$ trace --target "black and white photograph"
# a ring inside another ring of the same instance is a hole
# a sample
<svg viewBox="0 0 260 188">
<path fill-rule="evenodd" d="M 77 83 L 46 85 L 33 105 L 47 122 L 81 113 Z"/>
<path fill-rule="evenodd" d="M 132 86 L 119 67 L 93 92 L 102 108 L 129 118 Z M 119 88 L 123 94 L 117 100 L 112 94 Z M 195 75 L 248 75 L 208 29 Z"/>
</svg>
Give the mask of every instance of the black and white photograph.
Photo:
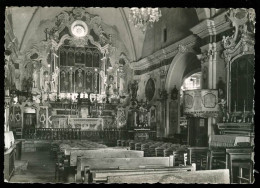
<svg viewBox="0 0 260 188">
<path fill-rule="evenodd" d="M 254 184 L 255 180 L 255 78 L 255 54 L 256 12 L 255 7 L 242 8 L 187 7 L 123 6 L 119 7 L 51 6 L 17 6 L 5 6 L 4 13 L 4 90 L 4 153 L 3 170 L 4 182 L 8 184 L 32 183 L 71 184 L 156 184 Z"/>
</svg>

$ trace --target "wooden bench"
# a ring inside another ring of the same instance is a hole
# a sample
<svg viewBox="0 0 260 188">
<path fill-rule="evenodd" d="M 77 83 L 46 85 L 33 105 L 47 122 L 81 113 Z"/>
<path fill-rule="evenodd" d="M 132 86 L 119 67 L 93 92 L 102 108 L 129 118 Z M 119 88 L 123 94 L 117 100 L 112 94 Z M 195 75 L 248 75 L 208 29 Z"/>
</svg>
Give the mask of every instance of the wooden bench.
<svg viewBox="0 0 260 188">
<path fill-rule="evenodd" d="M 56 177 L 59 181 L 62 175 L 66 182 L 71 174 L 73 177 L 75 174 L 76 167 L 77 163 L 77 158 L 80 157 L 93 158 L 97 159 L 106 158 L 134 158 L 143 157 L 144 155 L 143 151 L 130 151 L 130 150 L 115 148 L 117 149 L 107 148 L 97 148 L 93 149 L 85 148 L 87 149 L 83 149 L 77 150 L 73 149 L 65 150 L 65 154 L 63 163 L 56 165 L 55 178 L 56 180 Z"/>
<path fill-rule="evenodd" d="M 141 167 L 145 168 L 146 167 L 173 167 L 173 156 L 169 156 L 171 157 L 151 157 L 131 158 L 104 158 L 101 160 L 97 158 L 93 158 L 79 157 L 77 161 L 77 171 L 75 179 L 76 179 L 76 182 L 88 182 L 90 170 L 105 169 L 133 169 L 137 169 Z"/>
<path fill-rule="evenodd" d="M 195 184 L 193 183 L 202 184 L 206 184 L 204 183 L 213 184 L 230 184 L 229 171 L 228 169 L 221 169 L 219 170 L 210 170 L 196 171 L 192 171 L 182 172 L 184 171 L 176 172 L 176 171 L 166 173 L 146 174 L 127 175 L 115 176 L 108 176 L 107 181 L 109 183 L 133 183 L 137 184 L 146 183 L 172 183 L 191 184 Z"/>
<path fill-rule="evenodd" d="M 70 161 L 69 165 L 72 166 L 76 166 L 77 164 L 77 158 L 83 156 L 87 158 L 133 158 L 144 157 L 144 152 L 142 151 L 135 151 L 123 149 L 118 149 L 106 148 L 104 149 L 98 149 L 92 150 L 94 149 L 88 150 L 79 150 L 71 151 L 70 157 Z"/>
<path fill-rule="evenodd" d="M 163 173 L 167 173 L 175 171 L 181 172 L 179 171 L 195 171 L 196 169 L 195 163 L 193 166 L 173 167 L 152 167 L 154 168 L 149 167 L 145 168 L 129 169 L 119 169 L 113 170 L 109 169 L 101 170 L 90 170 L 89 182 L 87 183 L 107 183 L 107 181 L 108 177 L 115 176 L 120 176 L 135 175 L 152 174 Z"/>
</svg>

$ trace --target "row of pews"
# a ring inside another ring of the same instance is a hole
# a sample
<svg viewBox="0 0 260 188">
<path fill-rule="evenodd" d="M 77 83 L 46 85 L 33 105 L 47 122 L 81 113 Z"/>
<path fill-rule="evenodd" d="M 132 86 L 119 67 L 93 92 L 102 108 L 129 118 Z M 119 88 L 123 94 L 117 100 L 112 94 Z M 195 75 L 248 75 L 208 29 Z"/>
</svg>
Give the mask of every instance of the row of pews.
<svg viewBox="0 0 260 188">
<path fill-rule="evenodd" d="M 186 164 L 187 154 L 187 146 L 161 142 L 151 141 L 146 141 L 142 143 L 131 140 L 117 140 L 117 147 L 108 147 L 102 144 L 84 140 L 79 142 L 75 141 L 56 141 L 51 144 L 51 156 L 56 159 L 56 164 L 55 177 L 58 182 L 94 183 L 169 183 L 229 183 L 229 172 L 227 169 L 221 170 L 216 170 L 208 171 L 209 174 L 205 177 L 205 172 L 201 171 L 196 171 L 196 164 Z"/>
<path fill-rule="evenodd" d="M 182 165 L 186 166 L 188 160 L 189 165 L 190 164 L 195 163 L 198 170 L 205 170 L 207 166 L 207 150 L 204 148 L 201 150 L 196 149 L 195 153 L 193 148 L 188 145 L 184 145 L 165 142 L 159 141 L 145 140 L 147 141 L 127 140 L 117 140 L 117 146 L 120 147 L 127 147 L 131 150 L 139 150 L 144 152 L 144 156 L 147 157 L 168 157 L 173 154 L 174 164 L 175 166 L 179 166 Z"/>
</svg>

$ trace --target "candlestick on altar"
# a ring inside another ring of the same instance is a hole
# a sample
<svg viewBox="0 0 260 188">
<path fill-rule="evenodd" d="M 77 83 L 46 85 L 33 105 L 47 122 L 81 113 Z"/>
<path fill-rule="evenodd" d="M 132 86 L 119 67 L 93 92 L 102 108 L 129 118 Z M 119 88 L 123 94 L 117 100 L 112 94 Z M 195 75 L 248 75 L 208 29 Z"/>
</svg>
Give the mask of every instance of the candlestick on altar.
<svg viewBox="0 0 260 188">
<path fill-rule="evenodd" d="M 234 111 L 235 113 L 236 111 L 236 106 L 237 108 L 236 102 L 235 100 Z"/>
</svg>

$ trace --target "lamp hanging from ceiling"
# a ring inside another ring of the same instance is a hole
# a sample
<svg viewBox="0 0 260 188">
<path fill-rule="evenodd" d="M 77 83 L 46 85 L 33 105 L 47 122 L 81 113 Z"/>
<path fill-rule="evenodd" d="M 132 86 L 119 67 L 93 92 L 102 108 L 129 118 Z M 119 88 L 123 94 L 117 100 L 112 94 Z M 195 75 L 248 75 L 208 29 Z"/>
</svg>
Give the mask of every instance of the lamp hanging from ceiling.
<svg viewBox="0 0 260 188">
<path fill-rule="evenodd" d="M 152 27 L 154 22 L 158 22 L 160 17 L 161 17 L 161 11 L 158 9 L 160 8 L 130 8 L 129 21 L 133 23 L 135 27 L 141 29 L 144 33 L 149 25 L 150 26 Z"/>
</svg>

